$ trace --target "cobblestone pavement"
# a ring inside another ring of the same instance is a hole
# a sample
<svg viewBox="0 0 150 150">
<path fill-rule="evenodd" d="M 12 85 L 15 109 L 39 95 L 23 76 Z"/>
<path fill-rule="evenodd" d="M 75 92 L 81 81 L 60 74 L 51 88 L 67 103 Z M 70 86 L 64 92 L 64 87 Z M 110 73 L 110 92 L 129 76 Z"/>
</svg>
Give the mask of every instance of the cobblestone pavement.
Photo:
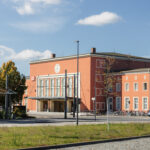
<svg viewBox="0 0 150 150">
<path fill-rule="evenodd" d="M 150 150 L 150 138 L 142 138 L 140 139 L 130 140 L 126 141 L 116 142 L 104 143 L 91 145 L 85 146 L 76 147 L 68 148 L 56 149 L 59 150 Z"/>
</svg>

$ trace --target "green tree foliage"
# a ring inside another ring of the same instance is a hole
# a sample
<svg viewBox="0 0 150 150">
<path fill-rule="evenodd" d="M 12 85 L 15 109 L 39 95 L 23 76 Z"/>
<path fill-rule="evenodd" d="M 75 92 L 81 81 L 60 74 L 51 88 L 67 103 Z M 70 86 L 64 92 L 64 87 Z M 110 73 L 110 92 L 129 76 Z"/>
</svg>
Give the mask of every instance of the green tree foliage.
<svg viewBox="0 0 150 150">
<path fill-rule="evenodd" d="M 8 63 L 3 63 L 1 67 L 0 68 L 0 89 L 6 89 L 5 85 L 6 79 L 6 73 L 8 76 L 8 89 L 9 89 L 17 93 L 18 94 L 12 95 L 11 94 L 11 99 L 12 103 L 17 103 L 22 100 L 22 97 L 24 93 L 24 91 L 27 87 L 25 85 L 26 79 L 25 81 L 25 76 L 20 74 L 20 73 L 17 69 L 17 67 L 16 67 L 14 62 L 10 60 L 10 61 L 6 62 Z M 0 105 L 4 105 L 5 100 L 5 96 L 4 95 L 0 95 Z"/>
</svg>

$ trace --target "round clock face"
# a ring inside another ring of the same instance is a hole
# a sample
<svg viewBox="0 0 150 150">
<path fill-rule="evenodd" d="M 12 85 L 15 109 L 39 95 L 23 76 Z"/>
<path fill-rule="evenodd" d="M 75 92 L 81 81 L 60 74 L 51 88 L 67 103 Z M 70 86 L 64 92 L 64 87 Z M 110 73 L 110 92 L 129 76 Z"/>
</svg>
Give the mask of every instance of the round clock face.
<svg viewBox="0 0 150 150">
<path fill-rule="evenodd" d="M 58 64 L 56 64 L 54 70 L 55 68 L 55 73 L 59 73 L 60 71 L 60 65 Z"/>
</svg>

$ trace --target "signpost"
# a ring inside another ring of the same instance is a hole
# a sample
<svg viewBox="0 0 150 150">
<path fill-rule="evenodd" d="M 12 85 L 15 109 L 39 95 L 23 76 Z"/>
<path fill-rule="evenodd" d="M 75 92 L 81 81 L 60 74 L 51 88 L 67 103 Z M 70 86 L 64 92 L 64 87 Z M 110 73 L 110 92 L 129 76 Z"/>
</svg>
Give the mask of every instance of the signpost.
<svg viewBox="0 0 150 150">
<path fill-rule="evenodd" d="M 92 100 L 94 104 L 93 109 L 94 110 L 95 108 L 95 122 L 96 120 L 96 98 L 94 97 L 93 96 L 91 100 Z M 94 108 L 94 106 L 95 106 L 95 107 Z"/>
</svg>

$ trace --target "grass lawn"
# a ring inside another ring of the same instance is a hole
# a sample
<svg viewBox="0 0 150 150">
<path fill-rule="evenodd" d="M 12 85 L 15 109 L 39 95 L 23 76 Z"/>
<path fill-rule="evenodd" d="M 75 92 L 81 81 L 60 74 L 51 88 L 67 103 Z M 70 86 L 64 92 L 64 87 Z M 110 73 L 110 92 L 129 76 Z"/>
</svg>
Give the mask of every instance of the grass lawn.
<svg viewBox="0 0 150 150">
<path fill-rule="evenodd" d="M 81 125 L 77 127 L 78 126 L 62 126 L 56 127 L 52 126 L 34 127 L 16 127 L 8 128 L 6 127 L 0 128 L 0 150 L 14 149 L 30 147 L 42 146 L 51 145 L 56 145 L 61 144 L 72 143 L 88 141 L 102 140 L 126 137 L 137 136 L 146 135 L 150 135 L 150 124 L 110 124 L 110 129 L 108 133 L 107 128 L 104 124 L 102 125 Z"/>
</svg>

